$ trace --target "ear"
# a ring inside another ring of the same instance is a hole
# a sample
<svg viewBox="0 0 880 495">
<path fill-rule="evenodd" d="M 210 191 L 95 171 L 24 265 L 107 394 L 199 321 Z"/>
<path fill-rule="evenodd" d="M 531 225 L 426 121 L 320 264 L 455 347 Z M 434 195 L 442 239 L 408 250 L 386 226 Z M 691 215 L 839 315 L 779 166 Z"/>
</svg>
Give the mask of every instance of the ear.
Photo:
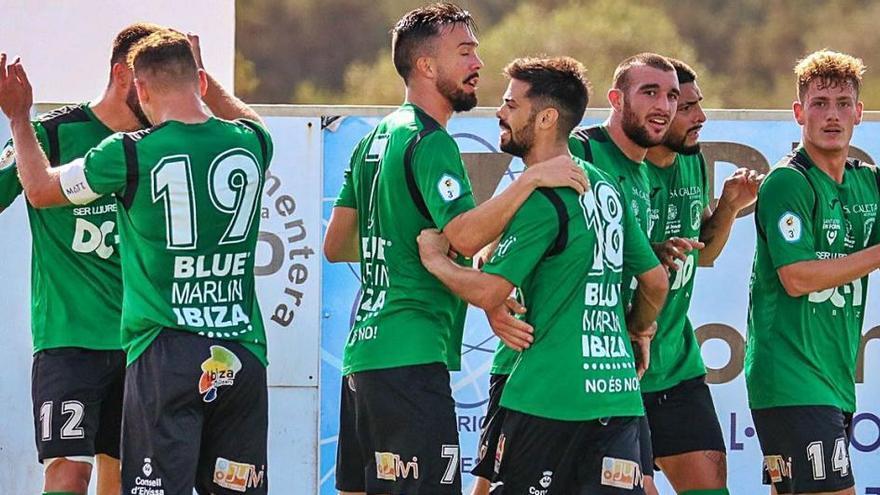
<svg viewBox="0 0 880 495">
<path fill-rule="evenodd" d="M 622 111 L 623 107 L 624 94 L 622 90 L 617 88 L 611 88 L 607 94 L 607 98 L 610 104 L 615 111 Z"/>
<path fill-rule="evenodd" d="M 207 91 L 208 84 L 206 71 L 202 69 L 198 69 L 199 87 L 199 91 L 200 97 L 204 97 Z"/>
<path fill-rule="evenodd" d="M 794 116 L 797 123 L 802 126 L 805 124 L 805 120 L 803 104 L 799 100 L 793 101 L 792 108 Z"/>
<path fill-rule="evenodd" d="M 547 130 L 555 128 L 557 124 L 559 116 L 559 113 L 557 109 L 552 107 L 548 107 L 540 112 L 536 118 L 537 125 L 543 130 Z"/>
<path fill-rule="evenodd" d="M 121 88 L 127 88 L 133 76 L 132 71 L 128 68 L 127 64 L 121 63 L 114 63 L 111 67 L 111 84 Z"/>
<path fill-rule="evenodd" d="M 134 82 L 135 87 L 138 98 L 142 106 L 149 103 L 150 99 L 149 91 L 147 86 L 142 80 L 135 78 L 133 82 Z"/>
<path fill-rule="evenodd" d="M 860 124 L 863 114 L 863 103 L 862 101 L 858 101 L 856 105 L 856 112 L 855 125 L 856 125 Z"/>
<path fill-rule="evenodd" d="M 436 73 L 436 64 L 434 58 L 429 56 L 421 56 L 416 59 L 415 70 L 423 75 L 423 77 L 430 79 L 435 79 L 437 74 Z"/>
</svg>

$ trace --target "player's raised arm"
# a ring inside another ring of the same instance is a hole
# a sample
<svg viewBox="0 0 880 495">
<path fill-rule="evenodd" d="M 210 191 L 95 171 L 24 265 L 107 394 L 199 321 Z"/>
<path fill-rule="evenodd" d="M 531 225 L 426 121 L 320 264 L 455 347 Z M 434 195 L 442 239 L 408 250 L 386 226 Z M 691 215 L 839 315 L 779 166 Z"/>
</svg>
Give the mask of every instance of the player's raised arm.
<svg viewBox="0 0 880 495">
<path fill-rule="evenodd" d="M 207 81 L 207 89 L 202 98 L 204 102 L 216 117 L 228 120 L 244 118 L 264 124 L 262 119 L 251 107 L 224 88 L 210 73 L 205 70 L 201 53 L 199 35 L 187 32 L 187 37 L 193 50 L 193 54 L 199 69 L 205 72 Z"/>
<path fill-rule="evenodd" d="M 744 168 L 740 168 L 725 180 L 721 196 L 718 204 L 713 210 L 707 209 L 703 216 L 703 223 L 700 233 L 700 239 L 705 245 L 700 254 L 699 266 L 711 266 L 715 259 L 719 256 L 729 237 L 734 221 L 741 210 L 755 202 L 757 195 L 757 189 L 764 176 L 754 171 L 750 171 Z"/>
<path fill-rule="evenodd" d="M 37 208 L 69 204 L 61 188 L 60 169 L 52 169 L 46 156 L 40 146 L 30 120 L 30 112 L 33 102 L 33 92 L 25 71 L 19 59 L 7 66 L 7 55 L 0 52 L 0 107 L 9 120 L 20 180 L 29 202 Z"/>
</svg>

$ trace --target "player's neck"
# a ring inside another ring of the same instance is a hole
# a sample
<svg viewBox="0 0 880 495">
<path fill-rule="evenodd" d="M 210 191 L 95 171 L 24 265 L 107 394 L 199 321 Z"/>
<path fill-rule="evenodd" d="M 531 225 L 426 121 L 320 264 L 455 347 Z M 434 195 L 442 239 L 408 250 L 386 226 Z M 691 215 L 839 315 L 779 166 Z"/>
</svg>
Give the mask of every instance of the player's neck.
<svg viewBox="0 0 880 495">
<path fill-rule="evenodd" d="M 834 151 L 822 150 L 806 139 L 803 139 L 803 145 L 813 163 L 830 177 L 838 183 L 842 183 L 843 179 L 846 162 L 849 152 L 849 144 L 843 149 Z"/>
<path fill-rule="evenodd" d="M 407 87 L 406 91 L 405 102 L 415 105 L 425 112 L 445 128 L 453 113 L 452 107 L 448 100 L 436 91 L 422 91 L 416 88 Z"/>
<path fill-rule="evenodd" d="M 137 118 L 133 112 L 126 103 L 124 95 L 119 94 L 111 88 L 108 88 L 102 96 L 90 103 L 90 108 L 100 122 L 114 132 L 129 132 L 141 129 L 143 125 Z"/>
<path fill-rule="evenodd" d="M 658 145 L 647 149 L 646 158 L 649 161 L 654 165 L 661 168 L 667 168 L 673 165 L 677 156 L 677 153 L 664 145 Z"/>
<path fill-rule="evenodd" d="M 612 140 L 623 153 L 626 157 L 635 162 L 642 162 L 646 157 L 647 149 L 636 143 L 628 137 L 624 131 L 620 115 L 614 111 L 604 124 Z"/>
<path fill-rule="evenodd" d="M 198 124 L 207 121 L 211 116 L 204 111 L 201 99 L 190 93 L 178 95 L 168 95 L 161 97 L 161 101 L 156 101 L 153 107 L 156 113 L 151 116 L 155 125 L 170 121 L 175 121 L 187 124 Z"/>
<path fill-rule="evenodd" d="M 566 155 L 570 154 L 567 139 L 566 141 L 544 145 L 533 146 L 529 151 L 522 159 L 526 167 L 546 161 L 561 155 Z"/>
</svg>

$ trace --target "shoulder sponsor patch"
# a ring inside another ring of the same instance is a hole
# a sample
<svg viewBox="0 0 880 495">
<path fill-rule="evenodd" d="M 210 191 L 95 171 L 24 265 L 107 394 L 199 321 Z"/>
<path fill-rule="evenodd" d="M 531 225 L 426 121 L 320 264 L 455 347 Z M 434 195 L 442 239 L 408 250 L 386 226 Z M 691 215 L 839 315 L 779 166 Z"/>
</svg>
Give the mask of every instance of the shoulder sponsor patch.
<svg viewBox="0 0 880 495">
<path fill-rule="evenodd" d="M 800 240 L 802 232 L 802 223 L 801 219 L 797 214 L 787 211 L 781 215 L 778 224 L 780 232 L 784 240 L 791 243 L 797 242 Z"/>
<path fill-rule="evenodd" d="M 15 163 L 15 153 L 13 145 L 9 144 L 0 153 L 0 170 L 3 170 L 9 167 Z"/>
<path fill-rule="evenodd" d="M 439 192 L 444 201 L 449 202 L 459 198 L 461 194 L 461 184 L 458 179 L 448 174 L 444 174 L 440 179 L 437 186 Z"/>
</svg>

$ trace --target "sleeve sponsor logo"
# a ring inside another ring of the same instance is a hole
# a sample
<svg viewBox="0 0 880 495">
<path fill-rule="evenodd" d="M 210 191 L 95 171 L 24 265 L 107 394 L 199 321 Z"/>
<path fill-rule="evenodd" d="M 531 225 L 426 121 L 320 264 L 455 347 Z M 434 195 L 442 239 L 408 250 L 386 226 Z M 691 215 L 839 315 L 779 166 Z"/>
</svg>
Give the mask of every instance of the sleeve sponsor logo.
<svg viewBox="0 0 880 495">
<path fill-rule="evenodd" d="M 11 144 L 6 146 L 0 154 L 0 170 L 3 170 L 11 166 L 15 163 L 15 153 L 14 148 Z"/>
<path fill-rule="evenodd" d="M 779 230 L 784 240 L 790 243 L 798 242 L 801 238 L 802 230 L 802 222 L 800 217 L 794 213 L 786 211 L 780 218 L 778 224 Z"/>
<path fill-rule="evenodd" d="M 491 258 L 490 261 L 494 262 L 503 258 L 506 256 L 512 247 L 517 241 L 517 237 L 516 234 L 511 234 L 504 238 L 498 245 L 495 249 Z"/>
<path fill-rule="evenodd" d="M 440 179 L 437 186 L 439 192 L 444 201 L 449 202 L 459 198 L 461 194 L 461 185 L 459 180 L 448 174 L 444 174 Z"/>
</svg>

